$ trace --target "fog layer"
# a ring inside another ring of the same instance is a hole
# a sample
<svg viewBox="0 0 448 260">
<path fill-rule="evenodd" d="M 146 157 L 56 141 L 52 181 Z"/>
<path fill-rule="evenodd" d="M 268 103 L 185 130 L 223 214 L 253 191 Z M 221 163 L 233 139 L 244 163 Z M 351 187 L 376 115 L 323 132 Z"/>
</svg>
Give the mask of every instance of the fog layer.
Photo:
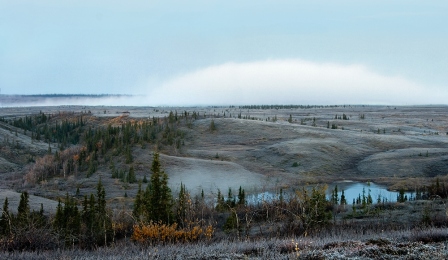
<svg viewBox="0 0 448 260">
<path fill-rule="evenodd" d="M 264 61 L 241 63 L 235 63 L 231 62 L 201 69 L 176 77 L 163 83 L 149 92 L 148 100 L 151 105 L 207 105 L 272 104 L 386 104 L 405 105 L 428 104 L 445 104 L 448 99 L 448 92 L 440 88 L 420 85 L 397 75 L 393 76 L 380 75 L 361 65 L 344 65 L 332 63 L 318 63 L 301 60 L 268 60 Z"/>
</svg>

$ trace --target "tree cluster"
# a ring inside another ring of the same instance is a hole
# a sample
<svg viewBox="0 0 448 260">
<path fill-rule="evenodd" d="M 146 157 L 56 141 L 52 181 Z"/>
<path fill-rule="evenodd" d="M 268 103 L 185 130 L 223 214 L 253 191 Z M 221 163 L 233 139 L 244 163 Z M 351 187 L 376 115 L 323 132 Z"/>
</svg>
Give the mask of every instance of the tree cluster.
<svg viewBox="0 0 448 260">
<path fill-rule="evenodd" d="M 20 198 L 19 205 L 17 209 L 17 214 L 10 213 L 8 198 L 5 198 L 0 219 L 0 248 L 5 250 L 26 249 L 46 248 L 50 246 L 57 241 L 51 236 L 51 232 L 48 226 L 49 219 L 44 214 L 42 203 L 40 211 L 31 211 L 29 204 L 29 195 L 27 192 L 23 192 Z"/>
</svg>

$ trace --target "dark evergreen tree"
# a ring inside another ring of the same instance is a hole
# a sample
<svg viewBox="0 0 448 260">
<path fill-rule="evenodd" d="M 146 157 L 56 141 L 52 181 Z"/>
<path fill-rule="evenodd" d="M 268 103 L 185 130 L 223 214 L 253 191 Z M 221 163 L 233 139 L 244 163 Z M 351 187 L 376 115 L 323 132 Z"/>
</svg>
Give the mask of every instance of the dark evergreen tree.
<svg viewBox="0 0 448 260">
<path fill-rule="evenodd" d="M 138 189 L 134 202 L 133 212 L 133 216 L 136 221 L 142 221 L 144 216 L 144 211 L 145 207 L 144 200 L 144 192 L 143 194 L 141 183 L 139 183 Z"/>
<path fill-rule="evenodd" d="M 341 205 L 346 205 L 347 203 L 344 190 L 342 190 L 342 192 L 340 202 Z"/>
<path fill-rule="evenodd" d="M 22 226 L 26 226 L 29 222 L 30 211 L 29 202 L 29 196 L 27 192 L 26 191 L 21 194 L 18 210 L 17 217 L 18 225 Z"/>
<path fill-rule="evenodd" d="M 169 223 L 173 222 L 173 216 L 171 209 L 172 205 L 172 197 L 170 188 L 168 186 L 168 177 L 166 173 L 162 170 L 159 160 L 159 153 L 154 153 L 153 161 L 151 169 L 152 173 L 150 180 L 150 183 L 147 187 L 145 198 L 147 201 L 146 212 L 147 210 L 148 221 L 152 221 L 165 223 Z"/>
<path fill-rule="evenodd" d="M 56 212 L 53 223 L 54 227 L 58 230 L 58 229 L 62 229 L 64 226 L 64 215 L 62 203 L 60 199 L 58 199 L 58 204 L 56 210 Z"/>
<path fill-rule="evenodd" d="M 331 202 L 333 205 L 337 205 L 339 201 L 338 192 L 337 184 L 332 192 Z"/>
<path fill-rule="evenodd" d="M 125 152 L 126 162 L 125 160 L 126 164 L 132 163 L 133 162 L 133 158 L 131 150 L 132 149 L 128 146 L 127 145 Z"/>
<path fill-rule="evenodd" d="M 224 196 L 222 195 L 220 190 L 218 189 L 217 199 L 216 210 L 219 211 L 224 211 L 226 209 Z"/>
<path fill-rule="evenodd" d="M 230 187 L 229 187 L 227 200 L 226 201 L 227 205 L 232 208 L 235 207 L 236 203 L 236 198 L 234 198 L 233 193 Z"/>
<path fill-rule="evenodd" d="M 239 187 L 238 198 L 238 204 L 240 205 L 244 205 L 246 204 L 245 193 L 244 188 L 243 190 L 241 186 Z"/>
<path fill-rule="evenodd" d="M 92 193 L 89 200 L 86 195 L 84 198 L 82 214 L 80 214 L 82 221 L 82 238 L 81 242 L 85 243 L 84 246 L 91 248 L 97 246 L 107 245 L 112 242 L 113 234 L 111 213 L 108 211 L 105 196 L 106 196 L 104 187 L 100 179 L 97 186 L 97 199 Z M 77 208 L 74 210 L 77 211 Z"/>
<path fill-rule="evenodd" d="M 65 242 L 66 245 L 73 245 L 79 242 L 79 237 L 81 229 L 81 218 L 75 199 L 71 197 L 70 198 L 67 192 L 65 202 L 63 207 L 60 200 L 59 201 L 56 213 L 53 224 L 55 229 L 59 232 L 61 237 Z"/>
<path fill-rule="evenodd" d="M 137 179 L 135 173 L 134 168 L 135 167 L 131 166 L 128 173 L 128 178 L 127 178 L 129 183 L 133 183 L 137 182 Z"/>
<path fill-rule="evenodd" d="M 179 223 L 180 224 L 182 228 L 186 226 L 185 221 L 186 223 L 187 202 L 188 203 L 189 196 L 188 192 L 185 187 L 185 185 L 181 183 L 180 189 L 177 202 L 176 209 L 176 213 L 177 223 Z"/>
<path fill-rule="evenodd" d="M 403 188 L 402 187 L 399 191 L 399 194 L 397 196 L 397 202 L 401 202 L 401 203 L 406 201 L 407 199 L 406 195 L 405 197 L 405 192 Z"/>
<path fill-rule="evenodd" d="M 87 195 L 84 196 L 83 209 L 82 214 L 82 218 L 84 225 L 84 229 L 85 229 L 84 233 L 88 236 L 90 236 L 93 231 L 94 220 L 94 216 L 95 200 L 93 193 L 92 195 L 91 193 L 89 199 Z"/>
<path fill-rule="evenodd" d="M 100 178 L 97 187 L 97 202 L 95 218 L 96 223 L 95 224 L 96 228 L 98 231 L 96 234 L 96 240 L 99 245 L 107 245 L 112 239 L 113 234 L 112 225 L 112 220 L 111 216 L 107 210 L 106 205 L 105 190 Z"/>
<path fill-rule="evenodd" d="M 11 216 L 9 210 L 9 205 L 8 198 L 5 198 L 4 205 L 3 204 L 2 214 L 0 220 L 0 235 L 7 236 L 9 236 L 11 233 Z"/>
</svg>

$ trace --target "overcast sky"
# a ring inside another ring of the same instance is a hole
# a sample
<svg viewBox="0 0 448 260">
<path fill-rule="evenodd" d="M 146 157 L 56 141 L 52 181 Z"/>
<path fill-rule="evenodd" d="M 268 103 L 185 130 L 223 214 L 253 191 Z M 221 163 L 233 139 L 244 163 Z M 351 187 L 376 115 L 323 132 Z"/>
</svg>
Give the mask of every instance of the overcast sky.
<svg viewBox="0 0 448 260">
<path fill-rule="evenodd" d="M 0 82 L 1 94 L 49 94 L 53 93 L 114 94 L 134 94 L 147 95 L 140 104 L 145 105 L 205 105 L 294 103 L 299 104 L 448 104 L 448 1 L 358 1 L 281 1 L 212 1 L 118 1 L 42 0 L 36 1 L 0 0 Z"/>
</svg>

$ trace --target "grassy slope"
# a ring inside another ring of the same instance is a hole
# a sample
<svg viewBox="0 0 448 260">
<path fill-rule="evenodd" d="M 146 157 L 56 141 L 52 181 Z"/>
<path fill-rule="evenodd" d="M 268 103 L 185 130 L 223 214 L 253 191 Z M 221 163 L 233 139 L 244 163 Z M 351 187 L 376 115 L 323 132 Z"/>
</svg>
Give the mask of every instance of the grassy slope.
<svg viewBox="0 0 448 260">
<path fill-rule="evenodd" d="M 185 145 L 180 150 L 162 147 L 162 164 L 171 178 L 171 188 L 177 190 L 181 181 L 192 191 L 197 193 L 201 189 L 211 193 L 231 187 L 234 191 L 241 185 L 249 191 L 257 187 L 262 190 L 305 183 L 331 182 L 335 180 L 348 179 L 372 180 L 389 184 L 397 184 L 408 178 L 424 178 L 446 173 L 448 169 L 448 138 L 441 133 L 446 133 L 446 107 L 401 107 L 397 109 L 384 107 L 358 107 L 317 108 L 316 109 L 254 110 L 243 110 L 236 108 L 178 108 L 179 112 L 183 110 L 199 111 L 201 118 L 193 123 L 192 129 L 185 128 L 186 134 Z M 15 186 L 20 188 L 21 175 L 26 174 L 27 152 L 36 157 L 47 152 L 48 144 L 41 142 L 31 142 L 31 137 L 19 129 L 17 138 L 13 127 L 3 124 L 0 127 L 0 140 L 19 141 L 20 148 L 16 149 L 11 145 L 2 145 L 0 157 L 0 172 L 4 180 L 9 179 Z M 123 198 L 125 193 L 131 198 L 136 192 L 137 184 L 124 185 L 111 178 L 107 164 L 99 167 L 98 172 L 88 179 L 80 175 L 56 180 L 34 188 L 31 192 L 52 198 L 64 196 L 66 192 L 73 193 L 79 186 L 81 195 L 93 193 L 99 177 L 106 183 L 109 199 Z M 166 116 L 172 108 L 155 109 L 151 108 L 125 107 L 47 107 L 43 108 L 2 108 L 2 115 L 22 115 L 36 113 L 41 110 L 57 114 L 61 110 L 91 112 L 91 117 L 86 117 L 88 123 L 95 125 L 119 124 L 132 119 Z M 149 146 L 145 148 L 133 147 L 134 163 L 138 180 L 148 176 L 153 148 Z M 239 113 L 262 119 L 277 117 L 278 122 L 228 118 L 214 118 L 217 131 L 210 132 L 209 128 L 212 118 L 203 119 L 204 112 L 208 115 L 225 113 L 234 117 Z M 335 120 L 334 115 L 348 114 L 351 120 Z M 128 167 L 122 158 L 114 158 L 118 166 Z M 327 129 L 327 122 L 337 124 L 340 130 Z M 121 117 L 123 111 L 130 111 L 130 117 Z M 358 114 L 365 114 L 366 119 L 359 121 Z M 377 134 L 377 129 L 386 129 L 386 133 Z M 285 122 L 293 114 L 293 124 Z M 316 118 L 316 127 L 312 127 L 312 118 Z M 434 135 L 435 131 L 440 131 L 441 135 Z M 292 166 L 295 161 L 299 167 Z M 63 113 L 59 119 L 64 119 Z"/>
</svg>

